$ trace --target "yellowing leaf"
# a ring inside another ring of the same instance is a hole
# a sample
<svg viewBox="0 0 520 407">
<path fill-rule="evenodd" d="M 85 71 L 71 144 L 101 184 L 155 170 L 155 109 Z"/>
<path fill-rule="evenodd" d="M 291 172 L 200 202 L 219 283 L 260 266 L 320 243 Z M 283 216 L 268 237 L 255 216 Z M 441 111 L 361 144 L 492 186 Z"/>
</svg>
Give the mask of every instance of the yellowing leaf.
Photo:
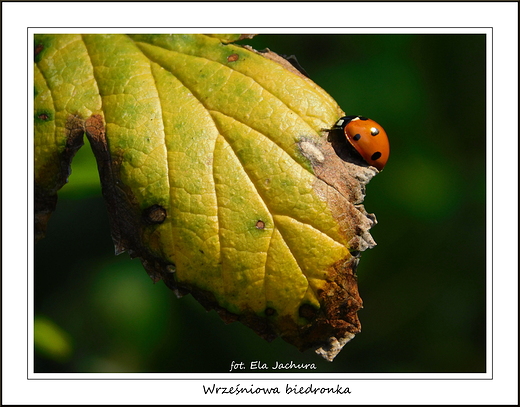
<svg viewBox="0 0 520 407">
<path fill-rule="evenodd" d="M 35 238 L 43 237 L 47 221 L 56 204 L 56 193 L 67 181 L 70 171 L 70 163 L 75 153 L 83 144 L 83 119 L 101 112 L 101 100 L 88 54 L 80 35 L 38 35 L 34 41 L 35 53 L 34 76 L 34 135 L 35 213 Z"/>
<path fill-rule="evenodd" d="M 57 164 L 72 135 L 86 132 L 98 160 L 104 195 L 111 215 L 112 232 L 117 252 L 127 251 L 140 259 L 154 281 L 161 279 L 178 294 L 192 293 L 207 309 L 216 309 L 225 321 L 240 320 L 268 340 L 279 335 L 301 349 L 321 347 L 320 352 L 330 360 L 360 328 L 357 311 L 363 304 L 358 294 L 355 273 L 358 259 L 351 254 L 375 245 L 368 231 L 376 219 L 362 208 L 364 186 L 377 170 L 352 163 L 344 138 L 327 131 L 344 113 L 324 90 L 273 53 L 259 53 L 249 48 L 230 44 L 237 36 L 177 35 L 58 35 L 37 37 L 35 44 L 41 44 L 35 64 L 35 115 L 47 110 L 54 119 L 53 123 L 35 121 L 36 182 L 52 193 L 62 185 L 48 188 L 41 161 Z"/>
</svg>

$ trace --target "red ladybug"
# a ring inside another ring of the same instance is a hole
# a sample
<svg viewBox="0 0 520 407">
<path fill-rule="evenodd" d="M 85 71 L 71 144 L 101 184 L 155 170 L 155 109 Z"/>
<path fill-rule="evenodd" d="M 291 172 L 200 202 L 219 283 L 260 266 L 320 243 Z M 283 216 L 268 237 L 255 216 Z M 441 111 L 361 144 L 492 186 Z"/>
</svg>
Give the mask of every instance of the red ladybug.
<svg viewBox="0 0 520 407">
<path fill-rule="evenodd" d="M 333 129 L 339 129 L 343 131 L 348 142 L 352 145 L 368 164 L 375 167 L 380 171 L 384 168 L 389 157 L 390 149 L 388 138 L 386 132 L 379 124 L 372 120 L 362 116 L 345 116 L 338 120 Z"/>
</svg>

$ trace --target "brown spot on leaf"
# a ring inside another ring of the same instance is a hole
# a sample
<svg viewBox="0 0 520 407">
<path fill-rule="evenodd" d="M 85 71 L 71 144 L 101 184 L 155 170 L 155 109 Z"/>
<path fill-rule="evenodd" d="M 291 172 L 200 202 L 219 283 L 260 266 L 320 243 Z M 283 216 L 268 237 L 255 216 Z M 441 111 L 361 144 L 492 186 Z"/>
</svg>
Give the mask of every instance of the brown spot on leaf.
<svg viewBox="0 0 520 407">
<path fill-rule="evenodd" d="M 150 224 L 159 224 L 163 223 L 167 216 L 166 209 L 161 206 L 157 204 L 156 204 L 146 208 L 143 212 L 143 217 L 146 222 Z"/>
<path fill-rule="evenodd" d="M 39 44 L 37 44 L 34 49 L 34 54 L 35 58 L 42 50 L 43 52 L 44 47 L 45 46 L 41 43 Z"/>
<path fill-rule="evenodd" d="M 275 315 L 276 311 L 274 308 L 268 307 L 267 307 L 264 312 L 266 316 L 271 316 Z"/>
<path fill-rule="evenodd" d="M 49 116 L 47 114 L 43 113 L 42 113 L 38 115 L 38 118 L 41 120 L 45 121 L 49 119 Z"/>
<path fill-rule="evenodd" d="M 85 129 L 89 137 L 98 143 L 102 143 L 106 144 L 105 133 L 105 129 L 103 117 L 100 115 L 93 115 L 85 121 Z"/>
<path fill-rule="evenodd" d="M 265 222 L 261 221 L 263 220 L 258 220 L 255 225 L 257 229 L 265 229 Z"/>
<path fill-rule="evenodd" d="M 238 60 L 239 59 L 239 55 L 235 53 L 233 54 L 232 54 L 227 57 L 227 61 L 230 62 L 234 62 Z"/>
</svg>

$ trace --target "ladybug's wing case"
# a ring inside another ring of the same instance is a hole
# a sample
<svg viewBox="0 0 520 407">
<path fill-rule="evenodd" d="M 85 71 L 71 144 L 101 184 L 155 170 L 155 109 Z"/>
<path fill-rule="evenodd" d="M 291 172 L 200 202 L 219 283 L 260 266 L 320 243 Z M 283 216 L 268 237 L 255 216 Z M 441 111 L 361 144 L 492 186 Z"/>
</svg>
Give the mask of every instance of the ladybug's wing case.
<svg viewBox="0 0 520 407">
<path fill-rule="evenodd" d="M 347 140 L 363 158 L 368 164 L 374 166 L 380 171 L 384 168 L 388 159 L 390 150 L 389 142 L 386 132 L 377 122 L 362 116 L 345 116 L 338 120 L 333 129 L 342 129 Z"/>
</svg>

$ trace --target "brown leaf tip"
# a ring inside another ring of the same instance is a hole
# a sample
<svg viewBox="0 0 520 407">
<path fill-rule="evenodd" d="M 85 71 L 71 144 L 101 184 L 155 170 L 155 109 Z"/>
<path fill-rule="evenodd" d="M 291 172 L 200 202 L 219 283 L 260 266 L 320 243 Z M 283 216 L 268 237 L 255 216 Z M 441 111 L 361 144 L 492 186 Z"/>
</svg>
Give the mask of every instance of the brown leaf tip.
<svg viewBox="0 0 520 407">
<path fill-rule="evenodd" d="M 250 39 L 251 39 L 257 35 L 258 34 L 241 34 L 239 40 Z"/>
<path fill-rule="evenodd" d="M 321 356 L 328 361 L 332 362 L 337 355 L 342 349 L 344 345 L 355 337 L 353 333 L 346 332 L 344 336 L 339 339 L 335 337 L 330 337 L 327 344 L 320 347 L 315 350 L 316 353 Z"/>
</svg>

